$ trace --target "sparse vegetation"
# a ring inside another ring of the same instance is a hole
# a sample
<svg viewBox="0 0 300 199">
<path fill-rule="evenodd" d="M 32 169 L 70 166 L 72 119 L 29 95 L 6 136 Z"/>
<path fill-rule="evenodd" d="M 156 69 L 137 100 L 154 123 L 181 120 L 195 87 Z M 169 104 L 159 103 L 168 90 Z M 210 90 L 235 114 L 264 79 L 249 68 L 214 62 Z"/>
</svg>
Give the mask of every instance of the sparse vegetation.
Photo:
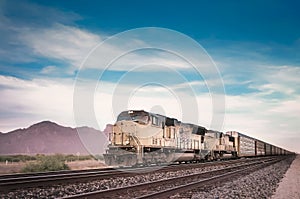
<svg viewBox="0 0 300 199">
<path fill-rule="evenodd" d="M 75 161 L 79 160 L 80 161 L 87 160 L 96 159 L 91 155 L 78 156 L 74 155 L 66 155 L 64 156 L 65 160 L 66 161 L 70 162 L 71 161 Z"/>
<path fill-rule="evenodd" d="M 81 160 L 79 161 L 86 160 L 95 159 L 93 156 L 89 155 L 83 155 L 79 156 L 70 154 L 71 155 L 61 155 L 63 154 L 50 155 L 38 154 L 33 156 L 25 155 L 4 155 L 0 156 L 0 162 L 4 162 L 5 163 L 6 161 L 11 162 L 22 162 L 38 160 L 46 156 L 54 156 L 58 157 L 64 161 L 74 161 Z M 96 160 L 98 157 L 97 155 Z"/>
<path fill-rule="evenodd" d="M 65 163 L 64 157 L 63 155 L 59 155 L 47 156 L 41 155 L 37 157 L 37 162 L 31 162 L 26 165 L 22 170 L 22 172 L 36 172 L 53 171 L 64 170 L 68 170 L 69 168 Z"/>
<path fill-rule="evenodd" d="M 15 172 L 38 172 L 49 171 L 66 170 L 70 169 L 68 165 L 71 162 L 83 161 L 86 160 L 103 159 L 103 156 L 99 155 L 99 156 L 94 157 L 90 155 L 80 155 L 82 156 L 74 155 L 66 155 L 60 154 L 50 155 L 38 154 L 33 156 L 27 155 L 6 155 L 0 156 L 0 162 L 8 164 L 7 166 L 13 165 L 16 166 L 15 162 L 16 163 L 20 163 L 20 165 L 24 165 L 25 163 L 25 166 L 21 166 L 21 168 L 23 169 L 14 171 Z M 6 166 L 5 164 L 2 165 Z"/>
<path fill-rule="evenodd" d="M 98 160 L 102 160 L 103 162 L 104 158 L 103 155 L 97 154 L 99 155 L 95 155 L 95 159 Z"/>
</svg>

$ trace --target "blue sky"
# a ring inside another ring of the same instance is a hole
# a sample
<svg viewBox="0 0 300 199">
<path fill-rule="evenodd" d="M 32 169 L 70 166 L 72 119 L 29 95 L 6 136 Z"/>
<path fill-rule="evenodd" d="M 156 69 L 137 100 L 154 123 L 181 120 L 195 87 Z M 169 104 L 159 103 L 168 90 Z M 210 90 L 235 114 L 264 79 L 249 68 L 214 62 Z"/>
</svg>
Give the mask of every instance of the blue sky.
<svg viewBox="0 0 300 199">
<path fill-rule="evenodd" d="M 85 124 L 74 120 L 74 92 L 78 78 L 92 87 L 94 99 L 95 116 L 99 124 L 85 123 L 101 130 L 106 124 L 114 122 L 116 112 L 125 106 L 155 111 L 200 124 L 209 128 L 215 115 L 220 115 L 224 120 L 219 130 L 223 131 L 236 130 L 286 148 L 300 152 L 298 144 L 300 140 L 299 127 L 300 109 L 300 26 L 299 1 L 175 1 L 14 1 L 2 1 L 0 3 L 0 91 L 1 95 L 0 104 L 0 131 L 5 132 L 21 127 L 25 127 L 42 120 L 52 120 L 64 125 L 75 126 Z M 201 45 L 203 56 L 207 52 L 208 56 L 203 62 L 203 73 L 199 74 L 181 57 L 166 51 L 157 49 L 145 49 L 126 54 L 115 62 L 106 70 L 101 78 L 99 76 L 104 70 L 96 58 L 105 58 L 100 56 L 88 56 L 101 42 L 105 42 L 117 34 L 133 29 L 144 27 L 158 27 L 177 32 L 171 38 L 163 34 L 159 37 L 151 36 L 146 42 L 143 35 L 128 36 L 126 41 L 121 44 L 111 42 L 104 51 L 108 55 L 120 52 L 129 46 L 155 43 L 179 50 L 187 55 L 196 56 L 195 50 L 184 42 L 177 40 L 177 33 L 182 34 Z M 215 108 L 212 94 L 225 97 L 224 109 Z M 213 77 L 204 69 L 207 63 L 206 67 L 215 65 L 219 73 Z M 110 107 L 122 101 L 127 101 L 122 107 L 112 111 Z M 192 118 L 194 111 L 200 114 L 196 119 Z M 184 102 L 192 106 L 183 105 L 182 99 L 189 99 Z M 223 84 L 221 88 L 217 77 L 221 79 Z M 91 65 L 81 66 L 90 61 Z"/>
</svg>

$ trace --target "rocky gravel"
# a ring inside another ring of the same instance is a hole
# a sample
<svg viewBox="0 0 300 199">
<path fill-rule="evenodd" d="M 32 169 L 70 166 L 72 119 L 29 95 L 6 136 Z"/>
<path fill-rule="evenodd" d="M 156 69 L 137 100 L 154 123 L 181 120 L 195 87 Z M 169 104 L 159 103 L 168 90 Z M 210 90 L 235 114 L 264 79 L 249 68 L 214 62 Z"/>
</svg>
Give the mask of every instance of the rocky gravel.
<svg viewBox="0 0 300 199">
<path fill-rule="evenodd" d="M 235 199 L 246 198 L 270 198 L 275 192 L 279 182 L 284 176 L 290 165 L 294 159 L 294 156 L 288 159 L 267 167 L 254 172 L 241 178 L 232 181 L 227 183 L 220 187 L 212 187 L 207 190 L 203 190 L 193 194 L 192 197 L 194 199 L 225 199 L 229 199 L 237 198 Z M 182 198 L 184 198 L 184 194 L 183 196 L 176 196 Z"/>
<path fill-rule="evenodd" d="M 198 168 L 189 169 L 173 171 L 165 172 L 161 172 L 157 171 L 153 173 L 143 174 L 136 175 L 128 177 L 117 177 L 106 179 L 100 180 L 96 180 L 84 183 L 79 183 L 64 185 L 58 185 L 49 187 L 41 188 L 29 188 L 17 190 L 4 194 L 0 194 L 0 198 L 33 198 L 54 198 L 63 197 L 76 194 L 109 189 L 114 188 L 129 186 L 135 184 L 148 182 L 186 175 L 210 171 L 227 167 L 223 165 L 216 165 L 218 166 L 213 166 Z"/>
<path fill-rule="evenodd" d="M 161 172 L 157 171 L 152 173 L 140 174 L 128 177 L 117 177 L 106 179 L 92 181 L 84 183 L 77 183 L 65 185 L 59 185 L 41 188 L 29 188 L 17 190 L 4 194 L 0 194 L 0 198 L 59 198 L 71 195 L 120 187 L 129 186 L 135 184 L 159 180 L 175 177 L 215 170 L 227 167 L 223 165 L 217 165 L 219 166 L 214 166 L 181 170 L 165 172 L 167 171 Z M 277 184 L 291 163 L 291 160 L 285 161 L 258 171 L 236 181 L 230 182 L 224 186 L 219 188 L 216 188 L 212 190 L 193 194 L 193 198 L 264 198 L 270 196 L 275 191 Z"/>
</svg>

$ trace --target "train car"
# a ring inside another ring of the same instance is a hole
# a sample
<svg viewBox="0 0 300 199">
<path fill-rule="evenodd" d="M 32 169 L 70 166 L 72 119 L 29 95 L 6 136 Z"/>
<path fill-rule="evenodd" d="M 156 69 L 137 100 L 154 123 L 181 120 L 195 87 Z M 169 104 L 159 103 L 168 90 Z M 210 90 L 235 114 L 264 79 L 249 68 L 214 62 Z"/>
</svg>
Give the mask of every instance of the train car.
<svg viewBox="0 0 300 199">
<path fill-rule="evenodd" d="M 273 155 L 279 155 L 279 148 L 275 146 L 275 154 Z"/>
<path fill-rule="evenodd" d="M 248 156 L 252 157 L 250 156 L 255 156 L 255 139 L 240 133 L 239 136 L 239 143 L 240 147 L 239 156 L 243 156 L 244 157 Z"/>
<path fill-rule="evenodd" d="M 253 138 L 241 133 L 233 131 L 230 131 L 226 133 L 232 136 L 233 136 L 237 143 L 236 152 L 237 150 L 237 156 L 240 157 L 245 157 L 273 155 L 287 155 L 287 152 L 279 147 L 273 145 L 262 141 L 255 138 Z"/>
<path fill-rule="evenodd" d="M 271 145 L 271 155 L 276 155 L 276 146 Z"/>
<path fill-rule="evenodd" d="M 265 144 L 265 154 L 268 155 L 272 155 L 272 151 L 271 150 L 272 146 L 270 144 L 266 143 Z"/>
<path fill-rule="evenodd" d="M 230 132 L 226 132 L 226 134 L 230 135 L 235 138 L 234 139 L 237 144 L 236 150 L 237 152 L 237 156 L 240 157 L 251 157 L 256 155 L 256 147 L 255 142 L 256 144 L 256 139 L 253 138 L 238 132 L 234 131 L 228 131 Z"/>
<path fill-rule="evenodd" d="M 264 142 L 259 140 L 255 140 L 255 156 L 264 156 L 265 154 L 265 144 Z"/>
<path fill-rule="evenodd" d="M 224 133 L 212 130 L 208 130 L 204 127 L 197 125 L 188 123 L 184 123 L 174 118 L 169 117 L 140 110 L 129 110 L 120 113 L 111 133 L 109 133 L 109 143 L 108 148 L 104 157 L 106 164 L 112 166 L 126 166 L 156 164 L 175 162 L 195 162 L 205 160 L 215 160 L 224 158 L 243 157 L 248 157 L 270 155 L 290 154 L 290 152 L 246 135 L 235 131 L 231 131 Z"/>
<path fill-rule="evenodd" d="M 210 149 L 210 151 L 206 156 L 205 158 L 208 160 L 216 160 L 220 159 L 236 157 L 237 155 L 235 148 L 235 143 L 234 139 L 231 135 L 225 134 L 221 132 L 218 131 L 208 130 L 205 135 L 205 139 L 204 143 L 207 144 L 209 143 L 211 146 L 205 148 Z M 210 141 L 211 138 L 213 138 L 213 141 Z"/>
</svg>

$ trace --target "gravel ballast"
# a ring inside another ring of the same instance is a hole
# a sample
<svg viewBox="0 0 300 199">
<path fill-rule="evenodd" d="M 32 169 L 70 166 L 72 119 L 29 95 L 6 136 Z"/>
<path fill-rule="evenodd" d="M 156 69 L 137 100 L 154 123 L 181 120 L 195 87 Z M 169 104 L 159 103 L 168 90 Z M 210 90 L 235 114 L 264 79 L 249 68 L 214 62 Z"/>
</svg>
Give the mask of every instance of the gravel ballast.
<svg viewBox="0 0 300 199">
<path fill-rule="evenodd" d="M 209 189 L 204 191 L 195 192 L 192 196 L 193 199 L 215 199 L 220 198 L 224 199 L 228 198 L 234 198 L 238 199 L 243 198 L 270 198 L 275 192 L 279 182 L 284 176 L 284 175 L 290 166 L 295 157 L 290 157 L 290 158 L 275 164 L 259 170 L 252 173 L 236 180 L 231 181 L 226 183 L 222 186 Z"/>
<path fill-rule="evenodd" d="M 96 180 L 84 183 L 77 183 L 66 185 L 58 185 L 50 187 L 40 188 L 30 188 L 17 190 L 4 194 L 0 194 L 0 198 L 54 198 L 100 190 L 104 190 L 118 187 L 129 186 L 135 184 L 152 181 L 181 176 L 194 173 L 200 173 L 217 169 L 224 168 L 221 164 L 217 166 L 214 166 L 201 168 L 180 170 L 179 171 L 159 172 L 160 171 L 148 174 L 137 175 L 129 177 L 115 177 L 111 179 Z M 271 196 L 275 190 L 279 181 L 287 170 L 293 159 L 285 160 L 273 165 L 232 182 L 227 183 L 222 187 L 213 189 L 205 192 L 201 192 L 193 194 L 192 198 L 265 198 Z"/>
<path fill-rule="evenodd" d="M 0 198 L 52 198 L 63 197 L 77 194 L 90 192 L 109 189 L 120 187 L 129 186 L 135 184 L 148 182 L 165 179 L 169 178 L 182 176 L 190 174 L 200 173 L 213 170 L 224 168 L 224 165 L 214 165 L 216 166 L 203 167 L 191 169 L 187 169 L 175 171 L 163 172 L 159 171 L 152 173 L 132 176 L 130 177 L 116 177 L 108 179 L 96 180 L 84 183 L 77 183 L 66 185 L 57 185 L 49 187 L 41 188 L 31 188 L 21 189 L 4 194 L 0 194 Z"/>
</svg>

